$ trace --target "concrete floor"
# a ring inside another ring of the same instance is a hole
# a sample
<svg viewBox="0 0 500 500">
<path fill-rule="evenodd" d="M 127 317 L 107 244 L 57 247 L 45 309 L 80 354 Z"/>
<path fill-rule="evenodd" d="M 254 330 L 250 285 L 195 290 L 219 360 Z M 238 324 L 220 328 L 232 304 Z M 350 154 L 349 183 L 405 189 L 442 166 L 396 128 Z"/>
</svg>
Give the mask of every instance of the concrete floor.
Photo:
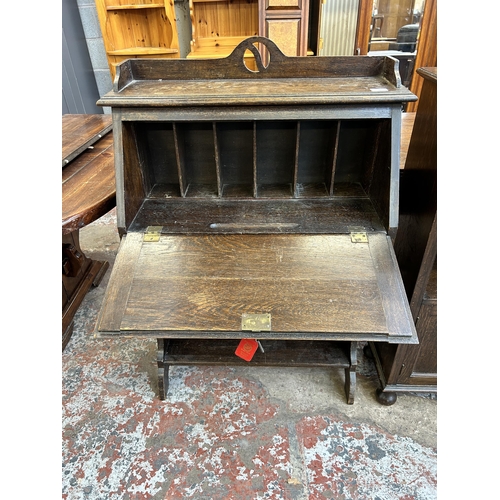
<svg viewBox="0 0 500 500">
<path fill-rule="evenodd" d="M 158 394 L 155 341 L 122 339 L 111 340 L 93 339 L 93 329 L 110 273 L 109 269 L 99 287 L 90 290 L 75 317 L 73 336 L 62 356 L 63 442 L 62 499 L 115 500 L 172 499 L 235 500 L 280 499 L 309 500 L 329 499 L 344 500 L 429 500 L 437 498 L 437 399 L 435 395 L 400 394 L 395 405 L 386 408 L 376 401 L 377 375 L 372 361 L 360 351 L 355 401 L 352 406 L 345 403 L 343 370 L 315 368 L 201 367 L 171 367 L 167 401 L 159 401 Z M 115 212 L 111 213 L 81 230 L 81 247 L 88 257 L 113 263 L 118 247 Z"/>
</svg>

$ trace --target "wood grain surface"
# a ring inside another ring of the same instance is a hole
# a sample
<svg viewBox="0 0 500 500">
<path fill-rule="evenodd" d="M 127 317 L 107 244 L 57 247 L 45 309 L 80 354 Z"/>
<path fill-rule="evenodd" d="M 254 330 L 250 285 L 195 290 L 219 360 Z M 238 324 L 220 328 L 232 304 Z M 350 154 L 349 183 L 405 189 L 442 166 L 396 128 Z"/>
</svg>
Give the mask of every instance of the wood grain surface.
<svg viewBox="0 0 500 500">
<path fill-rule="evenodd" d="M 94 221 L 112 209 L 116 204 L 115 171 L 114 167 L 113 140 L 112 134 L 108 134 L 91 148 L 82 153 L 63 169 L 62 176 L 62 226 L 63 234 L 76 230 Z"/>
<path fill-rule="evenodd" d="M 370 234 L 369 243 L 352 243 L 350 235 L 162 235 L 159 242 L 143 243 L 141 234 L 133 233 L 126 236 L 117 258 L 104 304 L 104 312 L 99 325 L 100 331 L 142 332 L 154 332 L 157 337 L 181 330 L 203 338 L 204 332 L 236 332 L 235 339 L 245 335 L 241 330 L 242 313 L 271 313 L 271 332 L 258 334 L 265 339 L 281 334 L 290 339 L 307 338 L 309 333 L 342 334 L 354 336 L 367 333 L 387 336 L 391 334 L 386 316 L 387 301 L 395 300 L 393 308 L 401 306 L 402 296 L 395 298 L 390 281 L 395 271 L 385 257 L 378 255 L 389 243 L 385 233 Z M 396 315 L 390 322 L 391 329 L 400 316 Z M 379 266 L 383 268 L 384 277 L 377 276 Z"/>
<path fill-rule="evenodd" d="M 99 140 L 111 130 L 112 126 L 112 119 L 110 115 L 101 114 L 83 115 L 66 114 L 62 116 L 62 166 L 65 167 L 73 159 L 90 146 Z"/>
</svg>

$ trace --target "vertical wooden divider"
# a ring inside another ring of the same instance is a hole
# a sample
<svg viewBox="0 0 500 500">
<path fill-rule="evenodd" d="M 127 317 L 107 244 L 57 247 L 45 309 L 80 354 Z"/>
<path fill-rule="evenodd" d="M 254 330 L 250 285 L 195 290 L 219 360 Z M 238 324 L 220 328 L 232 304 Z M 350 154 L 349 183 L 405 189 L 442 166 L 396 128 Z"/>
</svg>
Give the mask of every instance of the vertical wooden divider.
<svg viewBox="0 0 500 500">
<path fill-rule="evenodd" d="M 258 196 L 258 175 L 257 168 L 258 170 L 257 159 L 257 123 L 255 120 L 253 123 L 253 195 L 256 199 Z"/>
<path fill-rule="evenodd" d="M 113 135 L 114 149 L 115 175 L 116 194 L 117 206 L 116 212 L 117 214 L 117 226 L 120 233 L 125 230 L 126 226 L 125 207 L 125 191 L 124 169 L 123 146 L 123 129 L 121 123 L 122 114 L 120 110 L 115 110 L 112 115 L 113 127 L 112 131 Z"/>
<path fill-rule="evenodd" d="M 379 145 L 382 129 L 381 123 L 378 123 L 372 135 L 371 145 L 372 145 L 369 157 L 369 164 L 364 171 L 365 172 L 363 181 L 362 185 L 364 190 L 369 194 L 372 184 L 375 165 L 378 152 Z"/>
<path fill-rule="evenodd" d="M 218 139 L 217 128 L 217 122 L 212 122 L 213 129 L 214 151 L 214 155 L 216 171 L 217 183 L 217 188 L 218 198 L 222 197 L 223 193 L 223 186 L 222 171 L 220 165 L 220 156 Z"/>
<path fill-rule="evenodd" d="M 334 185 L 335 181 L 335 174 L 337 162 L 339 141 L 341 122 L 339 119 L 335 124 L 335 128 L 333 132 L 333 147 L 329 151 L 329 155 L 330 155 L 328 163 L 329 164 L 329 168 L 328 172 L 330 176 L 328 180 L 328 188 L 329 196 L 333 196 Z"/>
<path fill-rule="evenodd" d="M 295 146 L 294 165 L 294 169 L 292 185 L 292 195 L 295 199 L 298 197 L 297 188 L 298 183 L 299 165 L 299 159 L 300 137 L 300 121 L 297 121 L 296 126 L 296 141 Z"/>
<path fill-rule="evenodd" d="M 179 181 L 180 193 L 182 197 L 186 197 L 187 188 L 185 176 L 185 163 L 184 144 L 180 135 L 181 133 L 176 123 L 173 123 L 174 142 L 175 152 L 177 164 L 177 168 Z"/>
</svg>

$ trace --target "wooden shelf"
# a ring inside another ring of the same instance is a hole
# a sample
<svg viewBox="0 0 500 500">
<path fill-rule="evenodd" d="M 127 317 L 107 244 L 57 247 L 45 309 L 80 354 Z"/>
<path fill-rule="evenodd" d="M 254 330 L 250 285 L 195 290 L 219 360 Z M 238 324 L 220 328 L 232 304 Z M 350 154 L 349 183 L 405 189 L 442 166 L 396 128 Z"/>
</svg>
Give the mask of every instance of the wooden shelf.
<svg viewBox="0 0 500 500">
<path fill-rule="evenodd" d="M 178 53 L 177 49 L 166 48 L 162 47 L 130 47 L 132 48 L 120 49 L 106 52 L 109 55 L 117 56 L 150 55 L 173 54 Z"/>
<path fill-rule="evenodd" d="M 349 347 L 347 343 L 338 343 L 319 341 L 262 340 L 264 354 L 258 349 L 252 360 L 252 365 L 275 366 L 290 366 L 291 362 L 295 366 L 305 367 L 310 366 L 316 366 L 350 368 Z M 239 339 L 212 339 L 208 340 L 200 339 L 174 339 L 165 341 L 165 349 L 164 362 L 173 365 L 218 365 L 222 364 L 229 366 L 247 365 L 249 363 L 234 355 Z"/>
<path fill-rule="evenodd" d="M 96 7 L 104 43 L 111 79 L 114 80 L 116 66 L 125 60 L 131 58 L 180 58 L 179 45 L 174 6 L 174 2 L 164 2 L 160 0 L 154 0 L 150 4 L 145 0 L 126 0 L 120 5 L 121 0 L 95 0 Z"/>
<path fill-rule="evenodd" d="M 368 232 L 382 232 L 384 228 L 369 198 L 334 198 L 298 200 L 290 199 L 242 199 L 186 198 L 172 197 L 168 199 L 146 199 L 130 227 L 130 231 L 143 233 L 153 220 L 155 225 L 162 226 L 162 234 L 197 234 L 210 233 L 237 234 L 242 232 L 256 234 L 328 234 L 333 232 L 347 234 L 353 226 Z M 192 215 L 196 213 L 201 214 L 195 221 Z"/>
<path fill-rule="evenodd" d="M 118 5 L 106 6 L 106 10 L 108 11 L 121 10 L 125 10 L 148 9 L 152 9 L 165 8 L 165 7 L 164 3 L 156 3 L 152 4 L 136 4 L 122 5 Z"/>
<path fill-rule="evenodd" d="M 238 44 L 248 37 L 257 35 L 259 29 L 258 22 L 259 15 L 258 8 L 258 0 L 189 0 L 192 32 L 191 49 L 186 58 L 206 59 L 223 58 L 228 56 Z"/>
</svg>

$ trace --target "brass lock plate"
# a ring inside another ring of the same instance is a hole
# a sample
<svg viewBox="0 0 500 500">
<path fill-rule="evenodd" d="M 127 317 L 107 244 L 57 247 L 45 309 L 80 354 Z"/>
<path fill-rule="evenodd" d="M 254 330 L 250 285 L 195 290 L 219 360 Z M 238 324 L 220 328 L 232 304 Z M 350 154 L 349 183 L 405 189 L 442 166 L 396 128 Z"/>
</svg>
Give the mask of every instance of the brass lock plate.
<svg viewBox="0 0 500 500">
<path fill-rule="evenodd" d="M 351 240 L 354 243 L 368 243 L 368 238 L 366 232 L 350 232 Z"/>
<path fill-rule="evenodd" d="M 248 314 L 244 313 L 242 316 L 242 331 L 249 331 L 256 332 L 271 331 L 271 314 L 267 313 L 257 314 Z"/>
<path fill-rule="evenodd" d="M 146 242 L 158 242 L 160 238 L 162 227 L 163 226 L 148 226 L 144 235 L 143 241 Z"/>
</svg>

